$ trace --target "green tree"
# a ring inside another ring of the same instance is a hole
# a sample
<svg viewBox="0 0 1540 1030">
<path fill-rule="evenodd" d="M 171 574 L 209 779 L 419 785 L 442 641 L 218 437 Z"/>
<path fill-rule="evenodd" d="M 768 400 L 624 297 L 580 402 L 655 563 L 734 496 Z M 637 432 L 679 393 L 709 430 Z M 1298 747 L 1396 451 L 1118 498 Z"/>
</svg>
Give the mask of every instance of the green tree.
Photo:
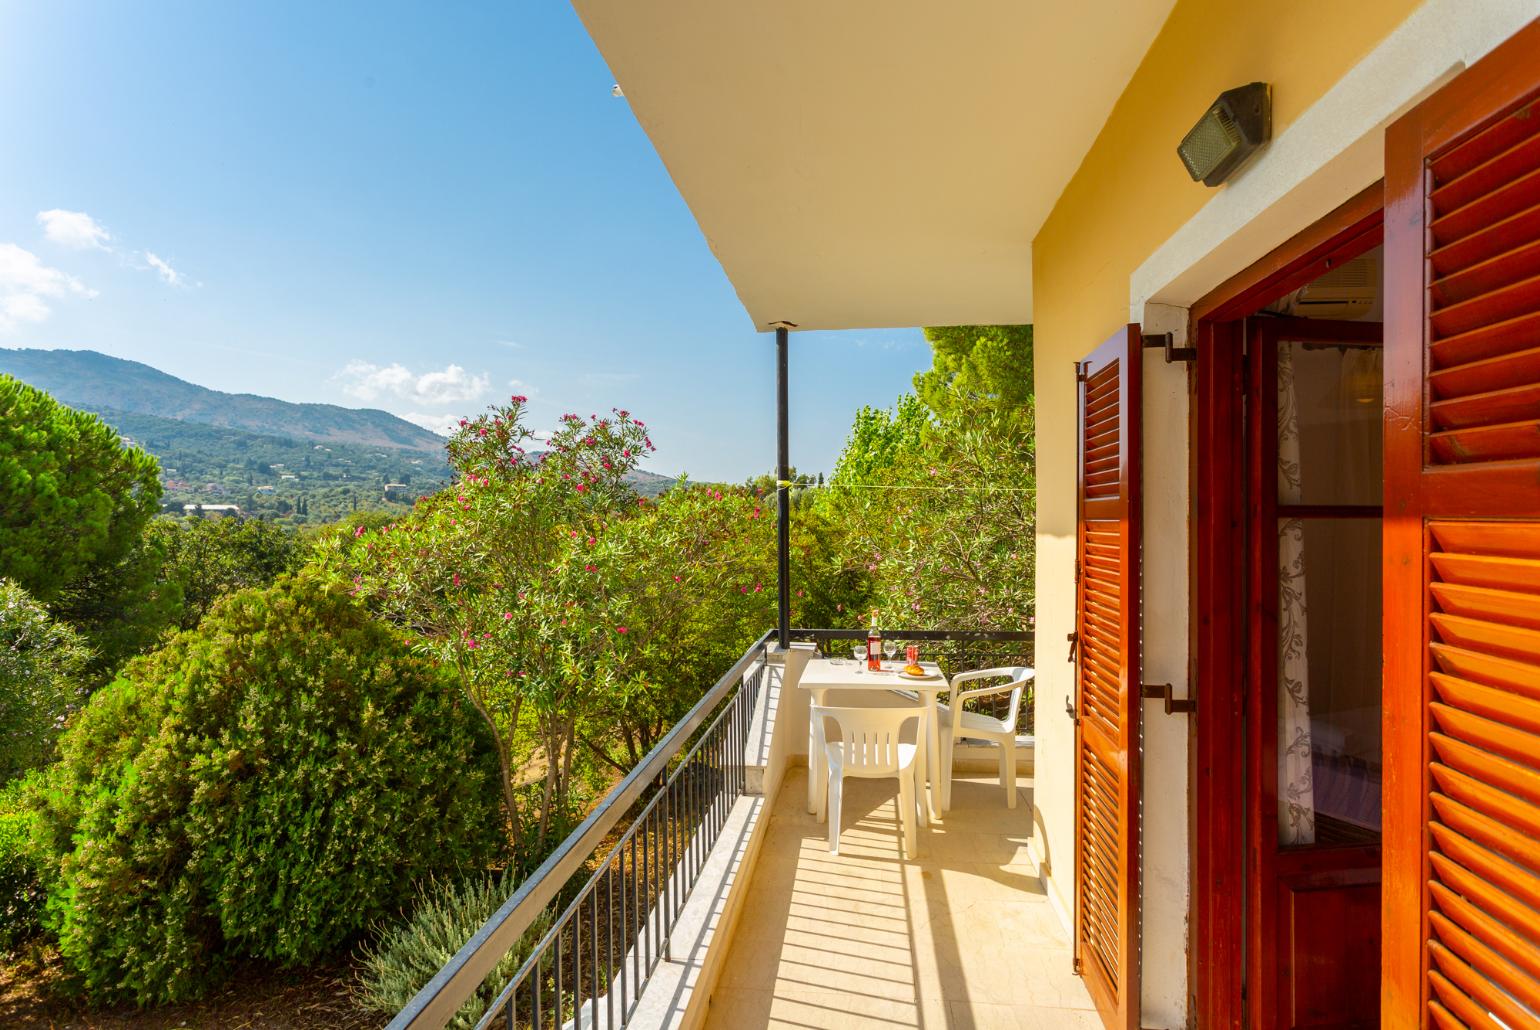
<svg viewBox="0 0 1540 1030">
<path fill-rule="evenodd" d="M 517 400 L 464 423 L 449 446 L 457 484 L 419 502 L 412 516 L 392 526 L 334 531 L 319 545 L 327 561 L 337 560 L 380 611 L 421 635 L 424 649 L 448 666 L 499 741 L 504 800 L 515 864 L 530 868 L 581 812 L 586 792 L 608 781 L 608 769 L 628 769 L 773 619 L 775 599 L 773 510 L 758 488 L 680 485 L 655 500 L 637 495 L 625 478 L 652 445 L 644 425 L 624 410 L 605 418 L 567 415 L 538 460 L 523 451 L 532 434 L 522 425 L 523 401 Z"/>
<path fill-rule="evenodd" d="M 59 759 L 37 789 L 37 852 L 48 893 L 47 923 L 80 987 L 95 1001 L 161 1003 L 198 996 L 240 956 L 299 966 L 333 953 L 400 902 L 423 876 L 481 869 L 499 850 L 490 743 L 437 668 L 390 627 L 374 618 L 339 584 L 309 570 L 263 589 L 237 592 L 217 604 L 196 630 L 181 633 L 160 651 L 130 663 L 122 677 L 94 695 L 60 740 Z"/>
<path fill-rule="evenodd" d="M 61 590 L 50 606 L 55 615 L 83 632 L 94 652 L 89 669 L 91 689 L 108 681 L 127 659 L 153 650 L 176 626 L 183 606 L 180 585 L 162 577 L 165 555 L 161 541 L 148 531 L 135 541 L 128 553 L 116 561 L 99 563 Z"/>
<path fill-rule="evenodd" d="M 970 327 L 926 329 L 934 351 L 932 369 L 915 377 L 917 394 L 902 396 L 891 411 L 866 408 L 859 412 L 820 506 L 829 521 L 842 527 L 849 562 L 864 568 L 870 578 L 869 602 L 887 625 L 1015 629 L 1030 627 L 1034 610 L 1035 459 L 1034 408 L 1031 387 L 1031 327 Z"/>
<path fill-rule="evenodd" d="M 920 399 L 911 393 L 901 396 L 891 410 L 864 406 L 858 410 L 845 447 L 837 460 L 831 483 L 840 486 L 880 486 L 893 470 L 908 462 L 919 460 L 925 444 L 927 430 L 933 427 L 932 416 Z"/>
<path fill-rule="evenodd" d="M 1018 408 L 1030 405 L 1033 393 L 1033 338 L 1031 325 L 1014 326 L 960 326 L 927 328 L 923 332 L 933 351 L 932 368 L 916 375 L 914 383 L 917 394 L 933 412 L 944 418 L 985 405 Z"/>
<path fill-rule="evenodd" d="M 0 577 L 13 579 L 41 602 L 50 603 L 63 589 L 93 568 L 121 561 L 133 547 L 147 521 L 158 511 L 161 491 L 156 460 L 139 448 L 122 446 L 117 432 L 96 416 L 68 408 L 44 393 L 11 377 L 0 374 Z"/>
<path fill-rule="evenodd" d="M 262 519 L 160 519 L 151 522 L 147 535 L 163 554 L 160 578 L 179 589 L 182 601 L 178 627 L 184 629 L 195 627 L 221 597 L 242 589 L 269 585 L 283 574 L 298 570 L 307 549 L 294 532 Z"/>
<path fill-rule="evenodd" d="M 92 654 L 75 629 L 57 621 L 16 583 L 0 579 L 0 785 L 28 771 L 42 766 L 50 758 L 64 719 L 82 701 L 84 672 Z"/>
</svg>

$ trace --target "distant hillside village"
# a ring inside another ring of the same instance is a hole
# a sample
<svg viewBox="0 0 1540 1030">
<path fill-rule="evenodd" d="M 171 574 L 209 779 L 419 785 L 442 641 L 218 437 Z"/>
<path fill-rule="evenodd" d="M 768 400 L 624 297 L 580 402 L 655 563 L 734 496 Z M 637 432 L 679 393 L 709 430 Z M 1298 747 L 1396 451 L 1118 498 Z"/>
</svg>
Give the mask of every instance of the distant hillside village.
<svg viewBox="0 0 1540 1030">
<path fill-rule="evenodd" d="M 106 410 L 101 416 L 118 429 L 124 441 L 154 454 L 161 463 L 162 505 L 165 512 L 208 517 L 255 517 L 296 525 L 331 522 L 359 511 L 407 512 L 419 495 L 433 492 L 445 482 L 449 472 L 442 458 L 421 452 L 352 445 L 330 445 Z"/>
</svg>

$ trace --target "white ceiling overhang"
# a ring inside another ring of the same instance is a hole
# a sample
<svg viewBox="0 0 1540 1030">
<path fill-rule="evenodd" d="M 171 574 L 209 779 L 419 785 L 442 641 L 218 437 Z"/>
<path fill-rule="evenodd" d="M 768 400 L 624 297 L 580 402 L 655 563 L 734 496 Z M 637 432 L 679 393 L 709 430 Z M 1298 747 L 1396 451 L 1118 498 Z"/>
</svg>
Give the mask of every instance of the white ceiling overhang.
<svg viewBox="0 0 1540 1030">
<path fill-rule="evenodd" d="M 574 4 L 758 329 L 783 320 L 803 329 L 1011 323 L 1031 321 L 1031 242 L 1095 138 L 1175 0 L 574 0 Z"/>
</svg>

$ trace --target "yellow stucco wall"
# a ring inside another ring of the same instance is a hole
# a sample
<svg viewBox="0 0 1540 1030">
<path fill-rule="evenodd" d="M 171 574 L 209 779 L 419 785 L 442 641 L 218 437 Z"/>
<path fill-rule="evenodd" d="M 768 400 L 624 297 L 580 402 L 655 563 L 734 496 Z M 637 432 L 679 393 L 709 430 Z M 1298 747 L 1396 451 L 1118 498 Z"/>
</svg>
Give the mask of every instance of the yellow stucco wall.
<svg viewBox="0 0 1540 1030">
<path fill-rule="evenodd" d="M 1073 693 L 1072 668 L 1063 658 L 1066 636 L 1073 628 L 1073 548 L 1075 521 L 1075 386 L 1071 366 L 1128 321 L 1130 274 L 1216 193 L 1189 180 L 1174 151 L 1179 141 L 1216 95 L 1227 88 L 1260 79 L 1273 85 L 1273 129 L 1275 138 L 1418 6 L 1411 0 L 1180 0 L 1035 241 L 1033 251 L 1038 431 L 1038 728 L 1036 794 L 1043 850 L 1050 856 L 1051 887 L 1067 910 L 1073 907 L 1073 724 L 1062 714 L 1065 697 Z M 1166 446 L 1185 449 L 1186 425 L 1172 424 L 1165 435 Z M 1145 606 L 1187 603 L 1179 590 L 1153 598 L 1146 590 Z M 1148 861 L 1185 861 L 1185 855 L 1147 856 Z M 1156 706 L 1145 706 L 1149 719 L 1163 718 Z M 1186 493 L 1184 481 L 1161 486 Z M 1172 974 L 1181 973 L 1180 947 Z"/>
</svg>

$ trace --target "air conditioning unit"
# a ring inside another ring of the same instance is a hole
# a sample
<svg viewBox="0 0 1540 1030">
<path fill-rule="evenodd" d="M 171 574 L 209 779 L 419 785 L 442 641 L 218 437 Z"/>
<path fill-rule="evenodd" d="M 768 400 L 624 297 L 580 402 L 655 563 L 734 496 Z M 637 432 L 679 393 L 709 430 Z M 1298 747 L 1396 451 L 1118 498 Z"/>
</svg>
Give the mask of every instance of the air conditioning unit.
<svg viewBox="0 0 1540 1030">
<path fill-rule="evenodd" d="M 1380 256 L 1377 250 L 1338 265 L 1287 298 L 1283 306 L 1285 313 L 1298 317 L 1348 320 L 1362 318 L 1374 310 L 1380 287 Z"/>
</svg>

